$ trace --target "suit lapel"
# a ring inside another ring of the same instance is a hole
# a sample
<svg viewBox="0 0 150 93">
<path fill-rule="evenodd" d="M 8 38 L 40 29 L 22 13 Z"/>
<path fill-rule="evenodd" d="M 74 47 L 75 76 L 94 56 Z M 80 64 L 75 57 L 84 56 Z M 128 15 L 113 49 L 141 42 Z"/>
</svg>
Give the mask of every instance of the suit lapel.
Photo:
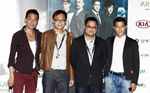
<svg viewBox="0 0 150 93">
<path fill-rule="evenodd" d="M 112 37 L 110 41 L 110 45 L 108 45 L 109 48 L 107 49 L 110 49 L 110 62 L 112 62 L 113 50 L 113 46 L 115 37 Z"/>
<path fill-rule="evenodd" d="M 81 52 L 82 50 L 81 54 L 82 52 L 84 57 L 82 58 L 86 58 L 85 59 L 86 64 L 90 67 L 89 56 L 88 58 L 87 48 L 84 36 L 84 34 L 81 38 Z"/>
<path fill-rule="evenodd" d="M 37 52 L 40 52 L 38 51 L 40 48 L 40 40 L 41 40 L 40 36 L 40 32 L 36 31 L 35 30 L 35 35 L 36 47 L 36 51 L 35 55 L 37 55 Z"/>
<path fill-rule="evenodd" d="M 96 36 L 94 44 L 94 52 L 92 62 L 92 68 L 94 66 L 96 57 L 98 51 L 97 50 L 98 46 L 97 43 L 98 41 Z"/>
<path fill-rule="evenodd" d="M 127 55 L 128 42 L 128 37 L 126 37 L 126 38 L 123 51 L 123 64 L 125 64 L 126 60 L 125 62 L 126 58 L 125 56 Z"/>
<path fill-rule="evenodd" d="M 34 55 L 30 47 L 28 39 L 26 35 L 26 33 L 23 29 L 23 34 L 25 41 L 26 46 L 27 46 L 28 51 L 30 51 L 33 57 Z"/>
</svg>

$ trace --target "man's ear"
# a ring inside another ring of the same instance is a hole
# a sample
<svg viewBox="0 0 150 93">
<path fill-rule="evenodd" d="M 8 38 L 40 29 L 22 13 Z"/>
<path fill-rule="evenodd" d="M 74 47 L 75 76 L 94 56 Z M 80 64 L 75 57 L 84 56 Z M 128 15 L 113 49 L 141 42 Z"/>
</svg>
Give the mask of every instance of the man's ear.
<svg viewBox="0 0 150 93">
<path fill-rule="evenodd" d="M 24 21 L 25 25 L 27 23 L 27 19 L 25 17 Z"/>
<path fill-rule="evenodd" d="M 127 26 L 124 28 L 127 29 L 129 27 Z"/>
<path fill-rule="evenodd" d="M 115 26 L 112 26 L 113 31 L 115 28 Z"/>
</svg>

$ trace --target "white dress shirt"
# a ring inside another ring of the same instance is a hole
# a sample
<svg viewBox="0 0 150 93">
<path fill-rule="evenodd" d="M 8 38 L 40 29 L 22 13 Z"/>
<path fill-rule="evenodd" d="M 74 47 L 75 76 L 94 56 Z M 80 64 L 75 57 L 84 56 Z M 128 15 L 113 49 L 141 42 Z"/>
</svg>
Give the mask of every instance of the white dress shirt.
<svg viewBox="0 0 150 93">
<path fill-rule="evenodd" d="M 57 35 L 56 41 L 58 46 L 59 47 L 61 43 L 62 42 L 62 45 L 59 50 L 59 52 L 56 46 L 55 44 L 54 50 L 52 62 L 51 68 L 57 70 L 66 70 L 66 46 L 67 32 L 66 31 L 62 33 L 56 33 Z M 62 41 L 63 36 L 65 35 L 63 42 Z M 59 57 L 58 55 L 59 53 Z"/>
<path fill-rule="evenodd" d="M 123 61 L 123 52 L 126 38 L 125 34 L 124 36 L 120 37 L 120 38 L 116 36 L 114 40 L 113 49 L 112 63 L 111 68 L 110 70 L 114 72 L 123 73 L 124 72 Z"/>
<path fill-rule="evenodd" d="M 87 47 L 87 51 L 90 64 L 91 65 L 92 65 L 93 57 L 95 51 L 94 46 L 95 38 L 92 40 L 87 40 L 85 36 L 85 40 Z"/>
<path fill-rule="evenodd" d="M 36 47 L 36 41 L 29 41 L 29 44 L 32 52 L 34 56 L 33 65 L 32 69 L 33 68 L 34 69 L 36 65 L 35 60 Z"/>
</svg>

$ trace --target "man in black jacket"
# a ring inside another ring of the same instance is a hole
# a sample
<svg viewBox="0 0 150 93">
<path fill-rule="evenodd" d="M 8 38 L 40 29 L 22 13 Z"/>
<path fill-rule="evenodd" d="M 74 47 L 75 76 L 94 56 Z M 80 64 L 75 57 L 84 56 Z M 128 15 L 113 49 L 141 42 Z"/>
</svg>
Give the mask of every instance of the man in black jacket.
<svg viewBox="0 0 150 93">
<path fill-rule="evenodd" d="M 84 35 L 81 36 L 73 40 L 72 47 L 72 54 L 73 52 L 72 59 L 72 64 L 75 71 L 75 79 L 76 93 L 101 93 L 102 91 L 102 71 L 106 61 L 106 45 L 104 40 L 100 38 L 95 35 L 96 34 L 97 24 L 98 23 L 96 18 L 94 17 L 88 17 L 85 21 L 85 28 Z"/>
<path fill-rule="evenodd" d="M 37 73 L 40 68 L 38 67 L 40 66 L 39 61 L 40 48 L 41 38 L 41 33 L 40 31 L 36 29 L 38 22 L 39 18 L 39 14 L 37 10 L 35 9 L 28 9 L 25 16 L 25 26 L 20 30 L 14 33 L 12 39 L 11 43 L 9 59 L 8 66 L 10 74 L 9 73 L 8 85 L 9 87 L 13 87 L 13 93 L 23 93 L 24 90 L 25 92 L 26 93 L 36 93 L 37 82 L 38 78 L 38 73 Z"/>
<path fill-rule="evenodd" d="M 114 19 L 113 23 L 113 27 L 115 31 L 116 35 L 107 39 L 108 59 L 105 71 L 106 71 L 105 84 L 105 92 L 108 93 L 129 93 L 135 91 L 138 79 L 139 73 L 139 54 L 138 45 L 136 41 L 130 38 L 125 34 L 127 23 L 126 19 L 125 19 L 121 17 L 118 17 Z"/>
</svg>

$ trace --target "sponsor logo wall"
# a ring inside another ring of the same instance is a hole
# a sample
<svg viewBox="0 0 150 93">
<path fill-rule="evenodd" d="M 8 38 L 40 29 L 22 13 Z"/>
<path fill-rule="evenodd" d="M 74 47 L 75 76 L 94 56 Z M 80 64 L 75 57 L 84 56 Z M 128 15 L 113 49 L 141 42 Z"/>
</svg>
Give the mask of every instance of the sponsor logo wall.
<svg viewBox="0 0 150 93">
<path fill-rule="evenodd" d="M 150 15 L 150 0 L 129 0 L 128 3 L 128 35 L 133 38 L 137 40 L 139 45 L 140 59 L 140 72 L 138 84 L 137 91 L 136 89 L 135 93 L 149 93 L 150 86 L 149 82 L 150 84 Z"/>
</svg>

